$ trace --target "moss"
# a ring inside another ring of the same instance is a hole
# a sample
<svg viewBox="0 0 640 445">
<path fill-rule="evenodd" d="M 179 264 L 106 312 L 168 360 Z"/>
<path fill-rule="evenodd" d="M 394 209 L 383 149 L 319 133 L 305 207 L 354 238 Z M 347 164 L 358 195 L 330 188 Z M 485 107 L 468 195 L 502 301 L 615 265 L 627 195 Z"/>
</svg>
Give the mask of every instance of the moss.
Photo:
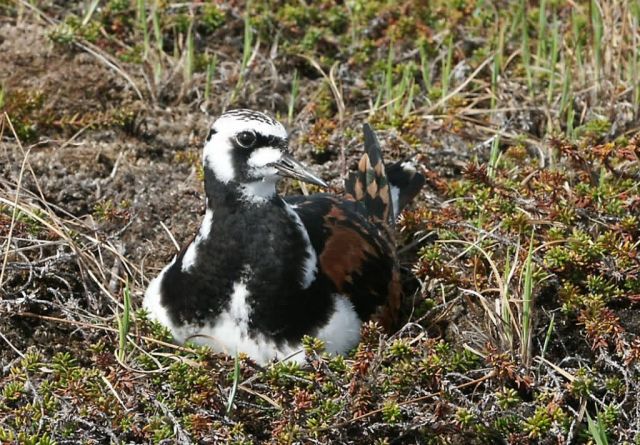
<svg viewBox="0 0 640 445">
<path fill-rule="evenodd" d="M 202 9 L 202 15 L 201 20 L 205 28 L 206 32 L 210 33 L 216 30 L 222 26 L 226 19 L 226 15 L 217 5 L 213 4 L 206 4 Z"/>
<path fill-rule="evenodd" d="M 5 105 L 4 110 L 10 118 L 18 138 L 25 141 L 31 141 L 37 136 L 37 121 L 33 118 L 36 113 L 42 106 L 44 102 L 44 92 L 35 90 L 25 90 L 19 89 L 13 91 L 5 90 L 3 94 Z"/>
<path fill-rule="evenodd" d="M 497 391 L 496 394 L 498 404 L 502 410 L 507 410 L 512 407 L 516 406 L 520 401 L 519 397 L 516 390 L 512 388 L 503 388 L 501 391 Z"/>
<path fill-rule="evenodd" d="M 336 124 L 334 120 L 323 118 L 319 118 L 310 130 L 304 137 L 302 141 L 303 143 L 311 145 L 312 151 L 316 156 L 320 156 L 326 153 L 330 146 L 330 142 L 336 128 Z M 326 113 L 325 109 L 317 109 L 318 115 L 322 115 Z M 333 105 L 327 105 L 330 107 Z"/>
<path fill-rule="evenodd" d="M 582 126 L 576 129 L 576 134 L 580 137 L 585 138 L 592 142 L 595 142 L 600 140 L 610 131 L 611 127 L 611 122 L 606 119 L 594 119 L 589 121 Z"/>
<path fill-rule="evenodd" d="M 535 412 L 534 415 L 526 419 L 523 423 L 523 429 L 527 432 L 528 436 L 534 439 L 538 439 L 544 435 L 551 428 L 552 424 L 552 420 L 547 410 L 543 407 L 538 407 Z"/>
<path fill-rule="evenodd" d="M 112 199 L 106 199 L 95 204 L 93 213 L 97 220 L 103 222 L 127 222 L 131 217 L 131 204 L 127 199 L 115 204 Z"/>
<path fill-rule="evenodd" d="M 382 409 L 382 414 L 384 421 L 391 425 L 393 425 L 402 420 L 402 412 L 400 406 L 395 402 L 390 400 L 385 403 Z"/>
</svg>

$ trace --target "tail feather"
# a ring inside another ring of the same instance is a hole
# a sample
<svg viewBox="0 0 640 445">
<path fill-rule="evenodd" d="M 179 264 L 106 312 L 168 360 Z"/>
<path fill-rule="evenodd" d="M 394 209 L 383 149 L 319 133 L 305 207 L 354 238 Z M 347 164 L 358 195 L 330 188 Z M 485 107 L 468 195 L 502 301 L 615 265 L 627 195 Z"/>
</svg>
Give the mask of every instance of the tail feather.
<svg viewBox="0 0 640 445">
<path fill-rule="evenodd" d="M 392 226 L 399 214 L 419 192 L 425 182 L 425 177 L 417 171 L 415 165 L 410 161 L 400 161 L 385 167 L 382 157 L 381 148 L 377 138 L 369 124 L 364 124 L 363 128 L 364 136 L 365 153 L 360 160 L 357 171 L 350 174 L 345 182 L 346 193 L 351 195 L 356 200 L 363 203 L 369 215 L 383 221 L 388 221 Z"/>
<path fill-rule="evenodd" d="M 422 174 L 418 173 L 414 164 L 410 161 L 400 161 L 386 167 L 386 174 L 391 185 L 391 193 L 392 197 L 394 218 L 397 218 L 400 213 L 414 198 L 425 184 L 425 178 Z"/>
<path fill-rule="evenodd" d="M 369 215 L 383 221 L 388 221 L 393 224 L 394 220 L 393 213 L 393 206 L 390 186 L 386 174 L 381 152 L 380 145 L 375 134 L 369 124 L 364 124 L 363 128 L 365 147 L 365 153 L 360 160 L 357 171 L 350 174 L 345 183 L 345 187 L 346 193 L 351 195 L 354 199 L 363 203 Z"/>
</svg>

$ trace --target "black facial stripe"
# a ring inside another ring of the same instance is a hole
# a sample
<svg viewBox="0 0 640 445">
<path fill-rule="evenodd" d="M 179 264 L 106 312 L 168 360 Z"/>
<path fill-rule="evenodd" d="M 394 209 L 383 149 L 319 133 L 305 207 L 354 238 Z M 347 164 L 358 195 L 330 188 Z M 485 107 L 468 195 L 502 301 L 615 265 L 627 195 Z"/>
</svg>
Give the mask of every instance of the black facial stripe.
<svg viewBox="0 0 640 445">
<path fill-rule="evenodd" d="M 264 135 L 256 132 L 256 140 L 254 144 L 250 147 L 246 148 L 237 143 L 235 136 L 231 140 L 234 148 L 234 152 L 237 151 L 251 152 L 259 148 L 266 147 L 275 147 L 284 150 L 287 148 L 288 140 L 276 136 L 270 135 Z"/>
<path fill-rule="evenodd" d="M 248 162 L 249 158 L 254 151 L 263 147 L 273 147 L 286 152 L 287 144 L 287 140 L 273 135 L 264 135 L 256 132 L 256 141 L 252 147 L 246 148 L 238 144 L 235 137 L 231 137 L 230 140 L 233 145 L 232 157 L 232 161 L 236 177 L 235 180 L 241 182 L 253 181 L 259 178 L 249 176 Z"/>
<path fill-rule="evenodd" d="M 217 132 L 214 128 L 210 128 L 209 132 L 206 138 L 206 142 L 210 141 L 211 139 Z"/>
</svg>

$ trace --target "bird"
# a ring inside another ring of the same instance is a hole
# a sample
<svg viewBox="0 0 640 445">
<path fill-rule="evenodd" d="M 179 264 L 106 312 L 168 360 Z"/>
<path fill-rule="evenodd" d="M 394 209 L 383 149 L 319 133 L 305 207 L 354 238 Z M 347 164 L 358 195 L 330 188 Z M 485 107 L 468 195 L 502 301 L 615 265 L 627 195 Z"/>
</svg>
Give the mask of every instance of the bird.
<svg viewBox="0 0 640 445">
<path fill-rule="evenodd" d="M 361 325 L 372 318 L 389 330 L 397 321 L 402 291 L 394 235 L 394 223 L 402 209 L 418 194 L 425 180 L 411 161 L 397 162 L 385 168 L 378 139 L 369 124 L 363 126 L 365 151 L 356 169 L 346 178 L 344 196 L 327 193 L 281 196 L 276 189 L 281 178 L 291 178 L 326 189 L 325 182 L 291 155 L 288 145 L 288 135 L 283 125 L 268 114 L 247 109 L 225 111 L 212 123 L 203 150 L 205 213 L 197 233 L 148 285 L 142 304 L 151 318 L 168 328 L 177 343 L 189 341 L 232 355 L 242 353 L 261 365 L 277 360 L 289 360 L 304 364 L 303 337 L 310 336 L 323 340 L 327 353 L 344 354 L 359 344 Z"/>
</svg>

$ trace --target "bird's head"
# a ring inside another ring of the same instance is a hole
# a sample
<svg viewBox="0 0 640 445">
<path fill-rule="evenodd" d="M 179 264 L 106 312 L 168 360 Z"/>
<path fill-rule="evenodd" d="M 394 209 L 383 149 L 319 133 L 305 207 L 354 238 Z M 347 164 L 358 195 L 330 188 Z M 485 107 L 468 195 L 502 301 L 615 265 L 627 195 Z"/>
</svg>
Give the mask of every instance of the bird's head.
<svg viewBox="0 0 640 445">
<path fill-rule="evenodd" d="M 203 161 L 205 169 L 212 173 L 217 181 L 234 186 L 239 187 L 244 197 L 251 201 L 258 202 L 271 198 L 276 192 L 276 184 L 281 177 L 289 177 L 324 187 L 326 183 L 312 173 L 289 154 L 287 133 L 282 124 L 265 114 L 251 110 L 240 109 L 229 111 L 220 116 L 212 125 L 204 149 Z"/>
</svg>

